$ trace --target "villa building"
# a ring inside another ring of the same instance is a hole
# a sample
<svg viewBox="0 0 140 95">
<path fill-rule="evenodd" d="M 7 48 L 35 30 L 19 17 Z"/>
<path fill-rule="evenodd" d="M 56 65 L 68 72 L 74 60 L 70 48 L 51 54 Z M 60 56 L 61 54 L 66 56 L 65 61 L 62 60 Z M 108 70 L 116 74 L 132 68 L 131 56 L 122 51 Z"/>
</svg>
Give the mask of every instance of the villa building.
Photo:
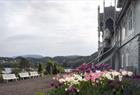
<svg viewBox="0 0 140 95">
<path fill-rule="evenodd" d="M 140 0 L 117 0 L 119 1 L 115 2 L 115 6 L 111 6 L 107 7 L 105 5 L 105 0 L 103 3 L 103 11 L 101 14 L 100 9 L 100 5 L 98 8 L 98 58 L 95 59 L 97 60 L 93 62 L 98 63 L 106 63 L 110 64 L 113 68 L 114 69 L 118 70 L 121 68 L 128 70 L 132 70 L 135 74 L 140 74 Z M 117 9 L 118 8 L 121 10 L 117 11 Z"/>
</svg>

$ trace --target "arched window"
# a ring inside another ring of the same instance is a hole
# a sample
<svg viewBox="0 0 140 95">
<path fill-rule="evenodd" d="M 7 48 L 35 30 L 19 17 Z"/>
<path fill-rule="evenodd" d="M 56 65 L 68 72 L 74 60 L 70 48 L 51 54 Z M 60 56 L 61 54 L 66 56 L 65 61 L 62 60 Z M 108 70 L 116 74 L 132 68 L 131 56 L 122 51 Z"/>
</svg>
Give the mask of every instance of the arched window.
<svg viewBox="0 0 140 95">
<path fill-rule="evenodd" d="M 133 26 L 133 14 L 131 9 L 130 8 L 128 19 L 128 29 L 131 30 L 132 30 Z M 130 34 L 131 34 L 131 33 L 130 32 Z"/>
<path fill-rule="evenodd" d="M 126 53 L 126 66 L 129 66 L 129 53 Z"/>
<path fill-rule="evenodd" d="M 121 58 L 121 67 L 124 68 L 124 55 L 122 53 Z"/>
<path fill-rule="evenodd" d="M 114 32 L 114 27 L 113 29 L 114 24 L 113 20 L 110 18 L 106 20 L 105 24 L 105 28 L 107 28 L 112 32 Z"/>
<path fill-rule="evenodd" d="M 100 27 L 103 27 L 103 22 L 101 22 L 100 25 Z"/>
</svg>

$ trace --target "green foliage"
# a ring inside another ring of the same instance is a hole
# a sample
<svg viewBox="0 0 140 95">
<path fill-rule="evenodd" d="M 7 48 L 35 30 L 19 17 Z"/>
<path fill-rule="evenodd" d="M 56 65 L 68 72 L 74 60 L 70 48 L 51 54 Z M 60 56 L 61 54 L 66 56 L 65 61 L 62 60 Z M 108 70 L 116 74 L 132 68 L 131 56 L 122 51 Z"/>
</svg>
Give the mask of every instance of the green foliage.
<svg viewBox="0 0 140 95">
<path fill-rule="evenodd" d="M 53 58 L 49 57 L 39 58 L 41 59 L 29 58 L 25 58 L 20 56 L 15 58 L 13 58 L 1 57 L 0 60 L 1 62 L 0 67 L 0 69 L 2 65 L 2 68 L 5 67 L 18 68 L 16 67 L 24 69 L 27 71 L 29 67 L 37 69 L 38 68 L 38 64 L 40 63 L 45 65 L 44 67 L 46 67 L 46 62 L 47 63 L 49 63 L 50 60 L 50 63 L 53 61 L 57 64 L 65 68 L 75 68 L 80 65 L 80 64 L 90 62 L 94 57 L 95 59 L 98 53 L 97 52 L 92 55 L 90 56 L 58 56 Z M 46 73 L 51 73 L 47 71 L 46 71 Z M 2 61 L 3 60 L 5 61 Z"/>
<path fill-rule="evenodd" d="M 19 66 L 21 69 L 26 69 L 30 67 L 29 61 L 26 59 L 22 57 L 18 58 L 20 59 Z"/>
<path fill-rule="evenodd" d="M 12 73 L 16 74 L 18 77 L 18 75 L 22 70 L 23 69 L 17 68 L 12 68 Z"/>
<path fill-rule="evenodd" d="M 0 82 L 2 82 L 3 81 L 2 76 L 0 73 Z"/>
<path fill-rule="evenodd" d="M 48 66 L 53 66 L 54 64 L 54 62 L 53 61 L 49 59 L 47 63 Z"/>
<path fill-rule="evenodd" d="M 81 91 L 79 92 L 73 93 L 69 93 L 65 91 L 65 87 L 66 89 L 65 85 L 55 88 L 49 91 L 48 95 L 140 95 L 140 86 L 137 84 L 132 83 L 131 81 L 125 80 L 121 82 L 120 82 L 116 80 L 117 81 L 112 81 L 104 79 L 102 82 L 94 83 L 90 81 L 84 81 L 80 82 L 79 88 L 77 88 Z"/>
<path fill-rule="evenodd" d="M 12 69 L 13 68 L 15 68 L 19 67 L 19 63 L 15 63 L 11 64 Z"/>
<path fill-rule="evenodd" d="M 46 68 L 46 72 L 49 74 L 55 74 L 59 73 L 64 72 L 64 68 L 55 63 L 51 60 L 50 59 L 47 63 Z"/>
<path fill-rule="evenodd" d="M 58 71 L 57 66 L 55 63 L 53 66 L 53 74 L 57 74 Z"/>
<path fill-rule="evenodd" d="M 44 95 L 46 94 L 42 92 L 38 92 L 34 95 Z"/>
<path fill-rule="evenodd" d="M 58 56 L 53 58 L 53 62 L 54 61 L 65 68 L 75 68 L 84 63 L 88 63 L 89 62 L 98 56 L 98 52 L 93 53 L 91 56 Z"/>
<path fill-rule="evenodd" d="M 60 88 L 50 90 L 47 95 L 66 95 L 64 87 L 58 87 Z"/>
<path fill-rule="evenodd" d="M 57 73 L 63 73 L 64 72 L 64 68 L 61 66 L 57 65 Z"/>
<path fill-rule="evenodd" d="M 54 64 L 53 69 L 53 74 L 61 73 L 64 72 L 64 68 L 56 64 Z"/>
<path fill-rule="evenodd" d="M 39 64 L 38 69 L 39 74 L 43 73 L 43 68 L 42 64 Z"/>
<path fill-rule="evenodd" d="M 127 93 L 130 93 L 127 95 L 140 95 L 140 86 L 139 82 L 135 81 L 133 81 L 129 84 L 132 84 L 126 89 Z"/>
<path fill-rule="evenodd" d="M 48 73 L 49 74 L 53 74 L 53 68 L 54 64 L 52 60 L 49 60 L 47 63 L 46 70 Z"/>
<path fill-rule="evenodd" d="M 0 68 L 0 75 L 2 72 L 2 68 Z"/>
<path fill-rule="evenodd" d="M 21 71 L 31 71 L 37 69 L 38 69 L 40 68 L 39 73 L 40 71 L 40 73 L 44 73 L 45 72 L 43 71 L 47 71 L 45 73 L 47 74 L 55 74 L 59 73 L 64 72 L 64 68 L 59 65 L 55 63 L 54 64 L 53 58 L 51 61 L 51 58 L 34 59 L 33 58 L 32 58 L 16 57 L 18 58 L 7 58 L 9 59 L 5 58 L 2 58 L 2 60 L 6 60 L 5 62 L 7 63 L 1 63 L 0 66 L 0 70 L 4 68 L 2 67 L 7 67 L 14 68 L 13 71 L 13 73 L 17 73 L 16 74 Z M 42 65 L 41 69 L 39 66 L 39 64 L 43 64 Z M 43 68 L 44 67 L 46 68 Z"/>
<path fill-rule="evenodd" d="M 0 64 L 0 70 L 4 69 L 3 68 L 3 64 Z"/>
</svg>

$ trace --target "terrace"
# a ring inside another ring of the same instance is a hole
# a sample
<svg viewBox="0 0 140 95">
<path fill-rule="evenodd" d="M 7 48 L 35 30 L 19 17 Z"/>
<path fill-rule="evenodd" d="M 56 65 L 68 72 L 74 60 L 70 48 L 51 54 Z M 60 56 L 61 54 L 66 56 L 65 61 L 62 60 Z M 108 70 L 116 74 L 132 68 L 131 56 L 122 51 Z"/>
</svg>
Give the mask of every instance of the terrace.
<svg viewBox="0 0 140 95">
<path fill-rule="evenodd" d="M 42 92 L 46 93 L 50 88 L 50 87 L 49 83 L 53 81 L 51 76 L 45 76 L 44 78 L 38 77 L 40 78 L 35 78 L 23 80 L 14 81 L 6 83 L 0 83 L 0 95 L 35 95 L 36 92 Z"/>
</svg>

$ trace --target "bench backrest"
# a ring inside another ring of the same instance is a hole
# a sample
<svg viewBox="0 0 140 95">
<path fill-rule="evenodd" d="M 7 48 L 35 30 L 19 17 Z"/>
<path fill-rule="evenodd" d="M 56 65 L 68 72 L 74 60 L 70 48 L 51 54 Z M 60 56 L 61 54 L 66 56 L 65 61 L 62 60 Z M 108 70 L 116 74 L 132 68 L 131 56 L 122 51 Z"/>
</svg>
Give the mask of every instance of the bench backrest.
<svg viewBox="0 0 140 95">
<path fill-rule="evenodd" d="M 19 73 L 20 78 L 23 78 L 30 77 L 28 72 L 23 72 L 25 73 Z"/>
<path fill-rule="evenodd" d="M 4 80 L 9 80 L 16 79 L 18 78 L 14 75 L 16 74 L 2 74 L 3 81 Z"/>
<path fill-rule="evenodd" d="M 34 72 L 30 72 L 30 76 L 39 76 L 39 75 L 37 71 L 32 71 Z"/>
</svg>

